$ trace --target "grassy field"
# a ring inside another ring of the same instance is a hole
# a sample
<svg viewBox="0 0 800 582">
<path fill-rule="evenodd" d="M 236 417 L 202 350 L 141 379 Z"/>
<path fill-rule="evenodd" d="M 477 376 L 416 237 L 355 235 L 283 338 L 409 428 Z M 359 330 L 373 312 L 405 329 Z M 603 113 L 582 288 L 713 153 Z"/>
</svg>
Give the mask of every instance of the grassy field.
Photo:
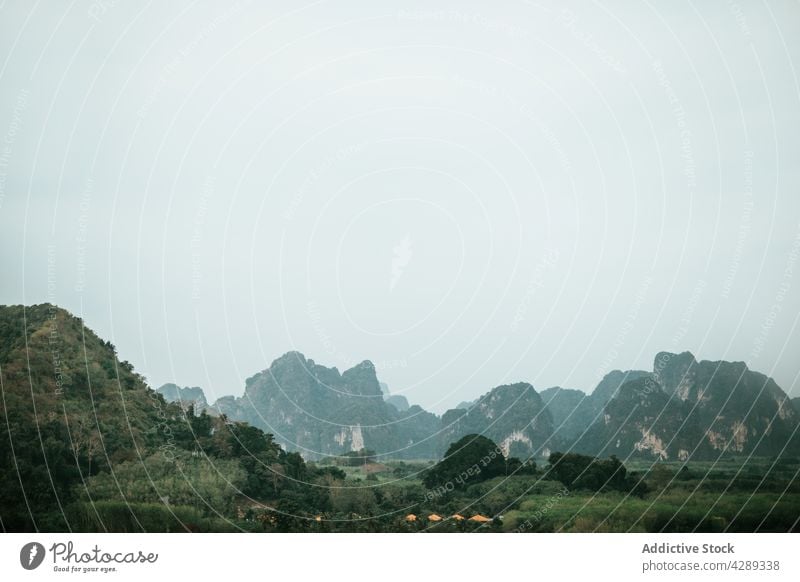
<svg viewBox="0 0 800 582">
<path fill-rule="evenodd" d="M 728 458 L 716 463 L 631 463 L 626 466 L 622 487 L 591 481 L 569 487 L 557 479 L 552 465 L 529 469 L 526 474 L 503 474 L 483 480 L 476 475 L 455 487 L 426 487 L 425 478 L 431 461 L 389 461 L 369 466 L 342 467 L 327 473 L 312 464 L 308 470 L 313 479 L 310 487 L 287 489 L 259 498 L 243 496 L 240 491 L 225 485 L 229 480 L 239 484 L 243 475 L 232 463 L 215 463 L 216 473 L 208 473 L 205 461 L 188 456 L 181 461 L 181 478 L 172 474 L 170 464 L 151 465 L 150 478 L 156 480 L 160 491 L 170 491 L 168 506 L 154 498 L 146 480 L 118 469 L 116 474 L 125 486 L 125 499 L 118 498 L 115 482 L 103 473 L 92 478 L 92 499 L 78 501 L 65 508 L 74 531 L 207 531 L 382 532 L 778 532 L 797 531 L 800 514 L 800 462 L 790 458 L 785 460 Z M 191 496 L 191 492 L 202 491 L 202 501 Z M 469 520 L 474 517 L 485 518 L 485 522 Z"/>
<path fill-rule="evenodd" d="M 800 484 L 797 479 L 800 465 L 796 460 L 747 459 L 731 457 L 716 462 L 678 463 L 657 463 L 633 462 L 626 466 L 630 480 L 640 485 L 635 492 L 569 489 L 540 471 L 535 475 L 499 477 L 439 496 L 426 490 L 418 475 L 429 464 L 420 462 L 386 463 L 392 470 L 367 476 L 359 467 L 346 468 L 348 483 L 356 487 L 369 487 L 378 498 L 376 517 L 390 530 L 461 531 L 465 526 L 448 517 L 457 514 L 468 516 L 479 514 L 495 518 L 493 522 L 470 528 L 481 531 L 534 532 L 781 532 L 797 530 L 800 516 Z M 418 515 L 418 523 L 408 524 L 392 510 L 400 509 L 401 502 L 407 503 L 403 511 Z M 426 520 L 431 513 L 444 516 L 445 520 L 437 523 Z"/>
</svg>

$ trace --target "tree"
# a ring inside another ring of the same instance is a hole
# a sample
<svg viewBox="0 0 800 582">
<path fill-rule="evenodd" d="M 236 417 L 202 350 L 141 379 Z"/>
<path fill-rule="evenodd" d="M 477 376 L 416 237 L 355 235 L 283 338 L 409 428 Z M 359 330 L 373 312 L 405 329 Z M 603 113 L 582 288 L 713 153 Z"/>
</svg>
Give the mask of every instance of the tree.
<svg viewBox="0 0 800 582">
<path fill-rule="evenodd" d="M 337 464 L 345 466 L 355 467 L 370 463 L 374 463 L 376 459 L 376 453 L 372 450 L 364 448 L 357 451 L 350 451 L 339 456 L 336 460 Z"/>
<path fill-rule="evenodd" d="M 364 517 L 374 514 L 377 506 L 376 496 L 373 488 L 354 485 L 340 481 L 339 485 L 330 489 L 330 499 L 333 510 L 337 513 L 344 516 L 349 516 L 356 515 Z"/>
<path fill-rule="evenodd" d="M 450 445 L 444 458 L 425 473 L 423 480 L 424 484 L 430 489 L 443 488 L 445 493 L 450 490 L 464 488 L 469 484 L 476 483 L 506 473 L 506 462 L 502 453 L 494 442 L 487 438 L 476 434 L 471 434 L 463 437 L 458 441 Z"/>
<path fill-rule="evenodd" d="M 554 452 L 549 458 L 548 474 L 551 478 L 561 482 L 569 488 L 582 489 L 588 489 L 593 491 L 610 490 L 626 491 L 630 486 L 626 478 L 626 469 L 619 459 L 613 456 L 608 459 L 598 459 L 594 457 L 573 453 L 566 453 Z"/>
<path fill-rule="evenodd" d="M 506 461 L 506 475 L 536 475 L 536 464 L 533 459 L 529 459 L 523 462 L 523 461 L 516 457 L 508 457 Z"/>
</svg>

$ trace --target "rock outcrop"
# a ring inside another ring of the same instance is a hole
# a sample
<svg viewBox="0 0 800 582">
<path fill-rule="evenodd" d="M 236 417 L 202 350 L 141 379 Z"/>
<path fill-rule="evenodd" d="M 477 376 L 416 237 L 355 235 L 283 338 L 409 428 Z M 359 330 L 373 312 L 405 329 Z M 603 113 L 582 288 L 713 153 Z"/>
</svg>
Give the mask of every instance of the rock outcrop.
<svg viewBox="0 0 800 582">
<path fill-rule="evenodd" d="M 442 452 L 453 442 L 468 434 L 480 434 L 496 442 L 506 456 L 512 456 L 524 459 L 537 456 L 548 456 L 552 445 L 553 421 L 550 412 L 546 410 L 541 397 L 529 383 L 517 383 L 497 387 L 478 399 L 473 405 L 466 409 L 457 408 L 447 411 L 442 418 L 442 427 L 439 439 Z"/>
<path fill-rule="evenodd" d="M 655 357 L 653 374 L 624 383 L 614 397 L 604 406 L 602 417 L 593 422 L 584 436 L 575 444 L 578 450 L 604 455 L 614 454 L 622 458 L 634 457 L 657 458 L 665 460 L 714 459 L 731 455 L 773 456 L 798 451 L 798 422 L 800 416 L 785 393 L 771 378 L 750 370 L 743 362 L 698 361 L 688 352 L 677 354 L 662 352 Z"/>
</svg>

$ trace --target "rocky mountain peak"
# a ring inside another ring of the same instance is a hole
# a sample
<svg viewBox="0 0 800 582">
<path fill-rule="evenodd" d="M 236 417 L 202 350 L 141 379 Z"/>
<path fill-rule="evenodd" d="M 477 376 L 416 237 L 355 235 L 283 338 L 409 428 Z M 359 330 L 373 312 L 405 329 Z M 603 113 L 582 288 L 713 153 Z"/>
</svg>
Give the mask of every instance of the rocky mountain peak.
<svg viewBox="0 0 800 582">
<path fill-rule="evenodd" d="M 642 370 L 631 370 L 625 371 L 617 370 L 613 370 L 607 373 L 599 383 L 590 396 L 596 405 L 601 407 L 615 396 L 620 387 L 626 382 L 650 375 L 650 373 Z"/>
<path fill-rule="evenodd" d="M 520 382 L 496 387 L 484 395 L 469 409 L 451 409 L 443 415 L 440 437 L 442 448 L 467 434 L 481 434 L 497 442 L 505 455 L 527 458 L 548 453 L 547 445 L 553 433 L 552 418 L 550 412 L 546 410 L 542 399 L 530 383 Z"/>
<path fill-rule="evenodd" d="M 677 354 L 663 351 L 657 354 L 654 360 L 653 373 L 656 380 L 663 388 L 667 394 L 673 395 L 682 400 L 687 400 L 690 395 L 690 389 L 696 378 L 697 361 L 692 353 L 687 351 Z"/>
<path fill-rule="evenodd" d="M 381 389 L 374 364 L 370 360 L 366 360 L 343 372 L 342 378 L 350 394 L 366 396 L 375 396 L 383 398 L 383 392 Z"/>
</svg>

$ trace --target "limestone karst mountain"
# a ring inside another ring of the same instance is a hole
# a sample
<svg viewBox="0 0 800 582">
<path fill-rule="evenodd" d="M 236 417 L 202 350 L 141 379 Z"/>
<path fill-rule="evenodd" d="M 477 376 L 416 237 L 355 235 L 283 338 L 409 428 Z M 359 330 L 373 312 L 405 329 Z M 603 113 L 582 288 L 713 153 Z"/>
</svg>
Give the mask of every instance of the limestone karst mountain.
<svg viewBox="0 0 800 582">
<path fill-rule="evenodd" d="M 467 409 L 458 408 L 447 411 L 442 418 L 442 427 L 439 439 L 444 447 L 468 434 L 480 434 L 489 438 L 496 442 L 505 455 L 527 459 L 538 455 L 547 456 L 552 446 L 553 426 L 552 418 L 540 396 L 530 384 L 524 383 L 498 386 L 480 398 Z"/>
<path fill-rule="evenodd" d="M 576 449 L 596 454 L 653 458 L 667 460 L 716 459 L 724 455 L 746 455 L 773 456 L 798 450 L 798 414 L 787 395 L 771 378 L 750 370 L 743 362 L 699 361 L 689 352 L 678 354 L 662 352 L 655 357 L 653 373 L 625 383 L 603 409 L 602 417 L 595 421 L 576 445 Z"/>
<path fill-rule="evenodd" d="M 289 352 L 274 361 L 269 368 L 250 377 L 246 382 L 245 392 L 241 398 L 226 397 L 217 401 L 212 408 L 233 419 L 245 421 L 273 434 L 277 442 L 312 459 L 368 448 L 382 455 L 400 458 L 433 458 L 436 453 L 436 442 L 432 437 L 438 429 L 438 418 L 416 406 L 401 410 L 385 400 L 372 363 L 365 361 L 343 372 L 320 365 L 298 352 Z"/>
<path fill-rule="evenodd" d="M 602 415 L 602 411 L 606 404 L 616 395 L 623 384 L 648 375 L 648 372 L 637 370 L 622 371 L 614 370 L 605 375 L 590 394 L 577 390 L 558 387 L 549 388 L 541 392 L 541 396 L 553 419 L 554 433 L 554 441 L 559 448 L 569 447 L 577 439 Z"/>
<path fill-rule="evenodd" d="M 770 378 L 748 369 L 743 363 L 697 361 L 692 354 L 660 352 L 656 357 L 653 372 L 638 370 L 608 372 L 591 393 L 555 387 L 537 393 L 530 384 L 520 383 L 497 387 L 476 400 L 437 416 L 417 406 L 397 405 L 385 384 L 381 386 L 374 367 L 368 360 L 344 372 L 319 365 L 297 352 L 289 352 L 248 380 L 245 393 L 240 399 L 230 396 L 218 399 L 208 411 L 249 423 L 275 435 L 276 442 L 311 459 L 367 448 L 387 458 L 439 458 L 450 444 L 466 434 L 482 434 L 497 442 L 505 454 L 524 458 L 546 455 L 555 450 L 666 460 L 710 459 L 739 454 L 774 455 L 798 450 L 798 412 L 790 399 Z M 205 398 L 197 388 L 188 392 L 169 386 L 161 391 L 172 401 L 178 396 L 202 407 Z"/>
</svg>

